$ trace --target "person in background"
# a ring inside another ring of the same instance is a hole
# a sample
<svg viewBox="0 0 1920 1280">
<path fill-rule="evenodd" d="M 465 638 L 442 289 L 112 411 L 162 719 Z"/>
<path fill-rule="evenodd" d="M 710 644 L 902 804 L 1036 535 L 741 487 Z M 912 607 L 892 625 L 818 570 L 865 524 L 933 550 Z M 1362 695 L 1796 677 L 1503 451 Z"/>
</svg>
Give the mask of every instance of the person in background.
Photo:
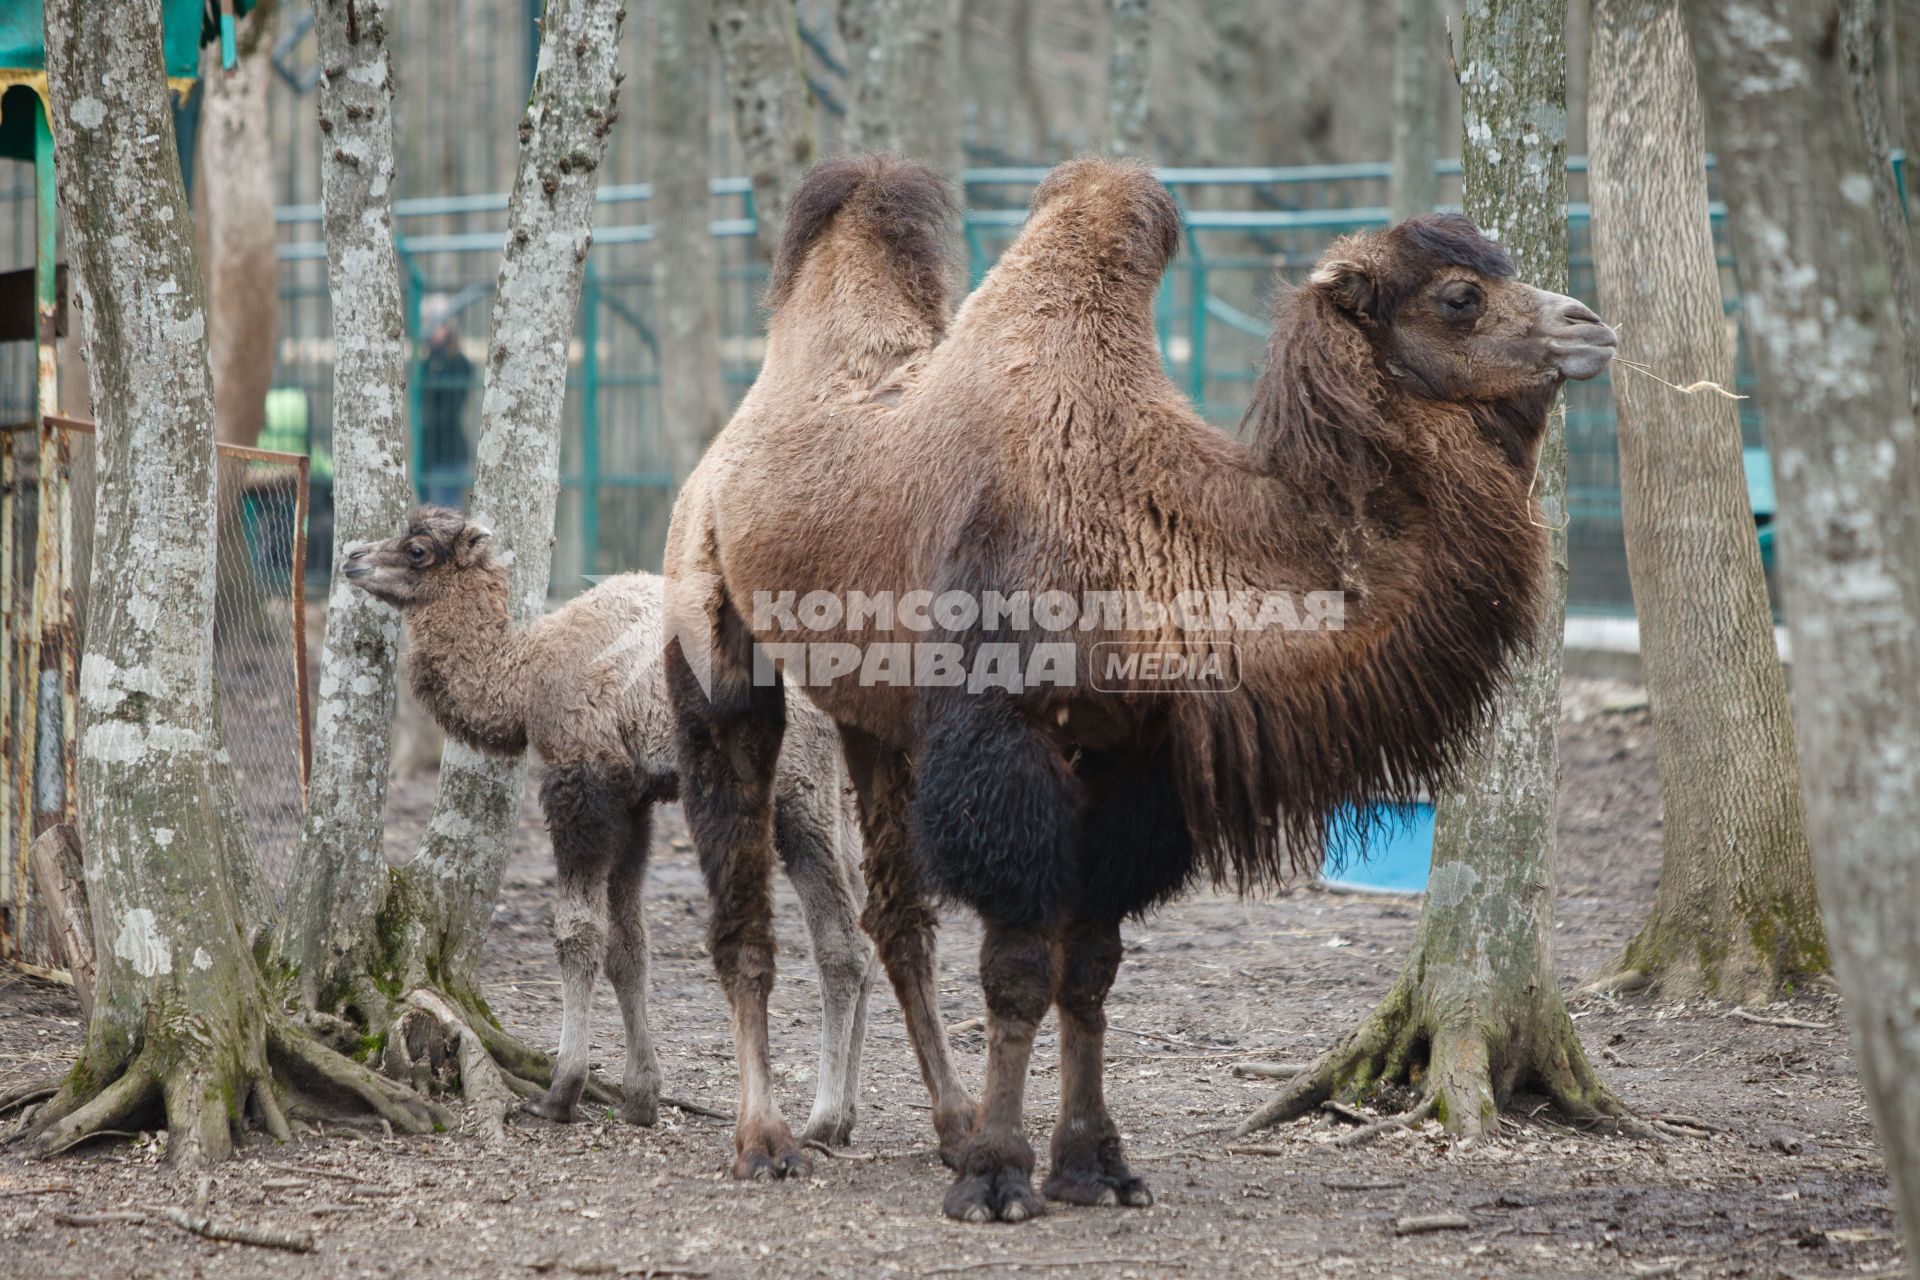
<svg viewBox="0 0 1920 1280">
<path fill-rule="evenodd" d="M 461 348 L 461 334 L 453 316 L 444 313 L 431 325 L 421 368 L 422 442 L 420 487 L 426 502 L 456 507 L 464 505 L 464 492 L 471 483 L 472 452 L 463 425 L 464 410 L 471 390 L 473 365 Z"/>
</svg>

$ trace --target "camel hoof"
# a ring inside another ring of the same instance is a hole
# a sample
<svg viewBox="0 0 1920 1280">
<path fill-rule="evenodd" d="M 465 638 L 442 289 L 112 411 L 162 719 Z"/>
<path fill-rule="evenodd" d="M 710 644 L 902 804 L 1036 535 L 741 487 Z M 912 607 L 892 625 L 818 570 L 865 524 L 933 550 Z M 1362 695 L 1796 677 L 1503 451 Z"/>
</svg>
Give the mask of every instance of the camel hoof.
<svg viewBox="0 0 1920 1280">
<path fill-rule="evenodd" d="M 1043 1184 L 1043 1194 L 1049 1200 L 1082 1206 L 1119 1205 L 1129 1207 L 1143 1208 L 1152 1206 L 1153 1196 L 1144 1180 L 1133 1175 L 1124 1165 L 1088 1167 L 1076 1161 L 1055 1167 Z"/>
<path fill-rule="evenodd" d="M 538 1099 L 525 1101 L 522 1105 L 522 1109 L 525 1113 L 556 1124 L 572 1124 L 576 1118 L 576 1109 L 572 1103 L 561 1103 L 545 1097 Z"/>
<path fill-rule="evenodd" d="M 776 1153 L 758 1149 L 740 1152 L 733 1169 L 734 1179 L 742 1181 L 767 1182 L 785 1179 L 803 1179 L 811 1175 L 813 1167 L 812 1159 L 790 1144 Z"/>
<path fill-rule="evenodd" d="M 801 1144 L 816 1142 L 837 1149 L 850 1145 L 854 1122 L 852 1116 L 843 1117 L 830 1114 L 822 1118 L 810 1120 L 801 1133 Z"/>
<path fill-rule="evenodd" d="M 1017 1224 L 1044 1214 L 1044 1205 L 1034 1194 L 1027 1174 L 1017 1168 L 1001 1167 L 978 1173 L 964 1175 L 953 1183 L 945 1196 L 944 1209 L 948 1217 L 975 1225 L 996 1220 Z"/>
<path fill-rule="evenodd" d="M 658 1121 L 658 1104 L 657 1097 L 651 1096 L 628 1094 L 621 1103 L 618 1109 L 619 1118 L 625 1123 L 643 1127 L 653 1127 Z"/>
</svg>

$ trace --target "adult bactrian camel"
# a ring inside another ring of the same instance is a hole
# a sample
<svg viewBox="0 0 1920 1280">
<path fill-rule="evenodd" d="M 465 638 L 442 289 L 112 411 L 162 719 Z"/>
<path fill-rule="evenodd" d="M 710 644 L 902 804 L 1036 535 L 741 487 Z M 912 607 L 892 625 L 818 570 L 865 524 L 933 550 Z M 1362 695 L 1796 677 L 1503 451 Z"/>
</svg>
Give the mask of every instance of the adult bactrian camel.
<svg viewBox="0 0 1920 1280">
<path fill-rule="evenodd" d="M 1427 217 L 1339 242 L 1282 306 L 1241 444 L 1205 424 L 1162 374 L 1151 303 L 1180 231 L 1175 205 L 1144 167 L 1083 159 L 1057 168 L 1035 193 L 1025 229 L 926 356 L 920 336 L 938 328 L 936 238 L 903 234 L 891 190 L 923 176 L 885 161 L 803 185 L 786 231 L 763 376 L 681 497 L 667 561 L 675 606 L 704 609 L 710 647 L 669 647 L 669 672 L 696 843 L 711 874 L 765 877 L 767 786 L 780 735 L 778 691 L 756 682 L 750 643 L 811 645 L 785 668 L 840 725 L 866 826 L 872 926 L 930 1085 L 943 1153 L 958 1171 L 945 1210 L 962 1220 L 1022 1220 L 1039 1212 L 1020 1112 L 1034 1030 L 1051 1004 L 1061 1014 L 1061 1100 L 1044 1194 L 1073 1203 L 1152 1200 L 1128 1167 L 1102 1095 L 1103 1005 L 1121 956 L 1119 923 L 1206 876 L 1247 886 L 1316 862 L 1328 816 L 1444 781 L 1532 622 L 1546 538 L 1528 491 L 1547 410 L 1562 380 L 1596 376 L 1612 356 L 1614 334 L 1578 301 L 1515 282 L 1506 256 L 1461 217 Z M 977 1111 L 952 1074 L 931 993 L 931 929 L 915 872 L 931 890 L 976 906 L 986 922 L 980 967 L 989 1020 L 986 1097 Z M 935 661 L 896 681 L 874 656 L 901 640 L 957 645 L 962 684 L 942 680 Z M 1117 592 L 1150 602 L 1227 601 L 1227 609 L 1105 610 Z M 876 629 L 871 599 L 890 592 L 906 634 Z M 1069 630 L 1037 605 L 1046 594 L 1081 606 Z M 1312 608 L 1308 592 L 1343 592 L 1343 613 Z M 1172 668 L 1202 677 L 1173 688 L 1150 678 Z M 919 273 L 875 269 L 924 250 Z M 876 357 L 890 333 L 904 376 Z M 1114 651 L 1182 659 L 1116 665 Z M 742 1137 L 779 1139 L 778 1114 Z"/>
</svg>

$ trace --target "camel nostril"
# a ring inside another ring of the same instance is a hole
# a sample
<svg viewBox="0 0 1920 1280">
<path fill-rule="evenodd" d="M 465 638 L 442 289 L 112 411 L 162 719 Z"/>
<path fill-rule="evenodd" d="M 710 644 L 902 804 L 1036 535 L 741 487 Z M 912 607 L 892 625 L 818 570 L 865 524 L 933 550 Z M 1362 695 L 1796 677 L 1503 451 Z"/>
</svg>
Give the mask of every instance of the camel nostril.
<svg viewBox="0 0 1920 1280">
<path fill-rule="evenodd" d="M 1561 318 L 1566 323 L 1573 326 L 1593 325 L 1598 326 L 1603 324 L 1599 317 L 1588 307 L 1578 302 L 1573 302 L 1563 310 Z"/>
</svg>

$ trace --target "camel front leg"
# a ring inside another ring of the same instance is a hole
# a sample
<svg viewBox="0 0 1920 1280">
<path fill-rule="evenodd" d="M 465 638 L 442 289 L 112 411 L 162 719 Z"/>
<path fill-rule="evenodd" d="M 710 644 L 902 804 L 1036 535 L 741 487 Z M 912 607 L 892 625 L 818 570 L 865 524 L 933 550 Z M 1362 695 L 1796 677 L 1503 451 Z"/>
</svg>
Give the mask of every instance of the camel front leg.
<svg viewBox="0 0 1920 1280">
<path fill-rule="evenodd" d="M 941 1159 L 951 1168 L 958 1168 L 962 1150 L 973 1129 L 978 1109 L 955 1069 L 937 992 L 936 915 L 926 902 L 911 844 L 911 772 L 904 756 L 853 730 L 842 730 L 843 749 L 858 798 L 865 845 L 863 862 L 868 896 L 860 922 L 874 942 L 900 1006 L 922 1078 L 930 1096 Z"/>
<path fill-rule="evenodd" d="M 768 1180 L 810 1173 L 813 1163 L 799 1148 L 773 1097 L 767 1010 L 775 969 L 770 876 L 774 860 L 772 821 L 774 775 L 784 728 L 784 707 L 778 686 L 755 686 L 732 671 L 720 673 L 716 654 L 716 697 L 710 700 L 675 649 L 669 652 L 668 685 L 674 707 L 683 804 L 709 894 L 709 950 L 731 1010 L 739 1089 L 733 1173 L 739 1179 Z"/>
<path fill-rule="evenodd" d="M 956 1179 L 945 1196 L 945 1213 L 958 1220 L 975 1223 L 994 1221 L 1019 1222 L 1039 1215 L 1044 1209 L 1031 1184 L 1035 1153 L 1023 1133 L 1024 1094 L 1034 1037 L 1054 997 L 1054 951 L 1046 930 L 1038 927 L 1006 925 L 989 920 L 982 945 L 979 971 L 987 1007 L 987 1084 L 977 1126 L 961 1150 Z"/>
<path fill-rule="evenodd" d="M 1117 921 L 1069 923 L 1055 945 L 1061 1048 L 1060 1109 L 1052 1137 L 1049 1174 L 1042 1187 L 1047 1199 L 1086 1206 L 1113 1200 L 1132 1207 L 1150 1207 L 1153 1196 L 1144 1181 L 1133 1174 L 1125 1162 L 1120 1135 L 1108 1111 L 1103 1092 L 1105 1016 L 1104 1006 L 1124 951 Z"/>
</svg>

